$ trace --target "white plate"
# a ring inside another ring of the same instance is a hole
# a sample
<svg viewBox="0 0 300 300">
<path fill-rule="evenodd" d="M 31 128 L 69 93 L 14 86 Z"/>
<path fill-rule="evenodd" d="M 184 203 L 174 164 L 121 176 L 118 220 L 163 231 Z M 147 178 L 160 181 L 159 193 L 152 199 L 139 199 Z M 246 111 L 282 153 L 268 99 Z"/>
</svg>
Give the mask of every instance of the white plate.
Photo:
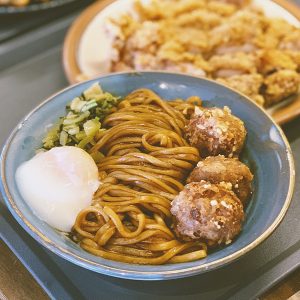
<svg viewBox="0 0 300 300">
<path fill-rule="evenodd" d="M 112 42 L 105 33 L 104 24 L 109 17 L 116 17 L 127 12 L 132 13 L 134 0 L 117 0 L 98 13 L 91 21 L 82 34 L 78 48 L 77 57 L 78 64 L 81 72 L 91 78 L 101 74 L 110 72 L 110 55 L 112 47 Z M 270 0 L 253 0 L 254 5 L 262 9 L 267 17 L 280 17 L 296 27 L 300 27 L 300 23 L 298 19 L 278 4 Z"/>
</svg>

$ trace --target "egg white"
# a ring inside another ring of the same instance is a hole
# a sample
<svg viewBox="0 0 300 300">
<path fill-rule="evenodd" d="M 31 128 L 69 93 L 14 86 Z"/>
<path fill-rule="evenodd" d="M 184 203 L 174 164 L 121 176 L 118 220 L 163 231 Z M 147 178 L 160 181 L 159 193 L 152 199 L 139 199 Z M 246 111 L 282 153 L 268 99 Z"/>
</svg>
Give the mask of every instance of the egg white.
<svg viewBox="0 0 300 300">
<path fill-rule="evenodd" d="M 47 152 L 43 152 L 38 154 L 28 161 L 19 166 L 16 172 L 16 180 L 19 191 L 26 202 L 36 215 L 51 226 L 59 230 L 67 232 L 71 231 L 73 225 L 79 212 L 90 205 L 92 201 L 93 195 L 98 188 L 100 183 L 98 176 L 98 169 L 94 161 L 90 155 L 78 147 L 65 146 L 53 148 Z"/>
</svg>

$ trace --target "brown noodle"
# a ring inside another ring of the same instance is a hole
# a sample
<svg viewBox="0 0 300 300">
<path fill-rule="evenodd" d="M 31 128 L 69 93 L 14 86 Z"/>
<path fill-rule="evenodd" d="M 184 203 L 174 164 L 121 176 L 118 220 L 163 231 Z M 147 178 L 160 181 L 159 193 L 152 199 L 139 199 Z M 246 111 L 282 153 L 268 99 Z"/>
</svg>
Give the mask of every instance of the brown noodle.
<svg viewBox="0 0 300 300">
<path fill-rule="evenodd" d="M 190 146 L 184 138 L 184 128 L 188 119 L 195 109 L 195 105 L 201 105 L 201 100 L 196 97 L 191 97 L 185 101 L 179 99 L 167 102 L 151 91 L 146 89 L 140 89 L 128 95 L 119 105 L 117 111 L 107 116 L 103 125 L 109 129 L 99 134 L 96 143 L 90 152 L 101 151 L 106 155 L 98 165 L 100 178 L 103 182 L 95 195 L 92 205 L 79 213 L 74 228 L 75 236 L 81 247 L 91 253 L 107 259 L 139 264 L 157 264 L 185 262 L 199 259 L 207 256 L 207 248 L 205 244 L 200 242 L 182 242 L 178 240 L 172 231 L 172 217 L 170 211 L 170 202 L 183 188 L 184 182 L 188 174 L 199 160 L 199 154 L 197 149 Z"/>
</svg>

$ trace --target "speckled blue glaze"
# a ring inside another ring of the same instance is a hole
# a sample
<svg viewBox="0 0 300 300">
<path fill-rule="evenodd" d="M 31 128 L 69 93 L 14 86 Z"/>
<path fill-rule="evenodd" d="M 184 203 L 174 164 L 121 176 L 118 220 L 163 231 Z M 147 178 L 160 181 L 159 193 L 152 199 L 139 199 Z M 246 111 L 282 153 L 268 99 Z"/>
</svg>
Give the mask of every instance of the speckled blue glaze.
<svg viewBox="0 0 300 300">
<path fill-rule="evenodd" d="M 184 75 L 154 72 L 128 73 L 110 75 L 82 83 L 68 88 L 49 98 L 27 116 L 16 128 L 12 133 L 3 149 L 1 157 L 1 190 L 7 205 L 13 215 L 24 229 L 41 244 L 58 255 L 76 264 L 93 271 L 113 276 L 130 279 L 149 280 L 158 280 L 178 278 L 201 273 L 225 265 L 254 248 L 272 233 L 284 216 L 289 205 L 294 185 L 294 166 L 289 146 L 282 132 L 264 111 L 245 97 L 234 91 L 212 81 Z M 123 96 L 138 88 L 148 88 L 153 90 L 165 99 L 184 98 L 195 95 L 199 96 L 203 99 L 206 106 L 229 106 L 235 115 L 244 120 L 248 133 L 243 157 L 249 164 L 255 176 L 252 200 L 247 209 L 247 217 L 241 234 L 233 243 L 208 255 L 205 259 L 187 263 L 158 266 L 145 266 L 122 263 L 103 259 L 92 255 L 84 251 L 64 235 L 55 230 L 35 216 L 19 194 L 14 177 L 17 168 L 22 162 L 29 159 L 33 156 L 36 149 L 40 147 L 42 138 L 45 134 L 47 125 L 55 122 L 65 111 L 65 105 L 76 96 L 80 94 L 94 82 L 99 82 L 103 89 L 117 95 Z"/>
</svg>

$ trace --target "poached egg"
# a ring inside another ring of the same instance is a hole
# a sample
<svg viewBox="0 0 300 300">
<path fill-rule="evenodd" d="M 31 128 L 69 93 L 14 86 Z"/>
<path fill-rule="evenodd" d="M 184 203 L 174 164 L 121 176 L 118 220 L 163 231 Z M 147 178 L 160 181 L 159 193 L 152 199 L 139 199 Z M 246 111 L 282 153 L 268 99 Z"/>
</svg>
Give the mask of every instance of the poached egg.
<svg viewBox="0 0 300 300">
<path fill-rule="evenodd" d="M 93 195 L 98 188 L 100 184 L 98 177 L 98 168 L 91 156 L 87 152 L 77 147 L 67 146 L 53 148 L 49 151 L 36 154 L 33 158 L 25 162 L 19 166 L 16 172 L 16 181 L 20 193 L 28 205 L 39 218 L 58 230 L 66 232 L 70 232 L 78 214 L 81 210 L 91 205 Z"/>
</svg>

